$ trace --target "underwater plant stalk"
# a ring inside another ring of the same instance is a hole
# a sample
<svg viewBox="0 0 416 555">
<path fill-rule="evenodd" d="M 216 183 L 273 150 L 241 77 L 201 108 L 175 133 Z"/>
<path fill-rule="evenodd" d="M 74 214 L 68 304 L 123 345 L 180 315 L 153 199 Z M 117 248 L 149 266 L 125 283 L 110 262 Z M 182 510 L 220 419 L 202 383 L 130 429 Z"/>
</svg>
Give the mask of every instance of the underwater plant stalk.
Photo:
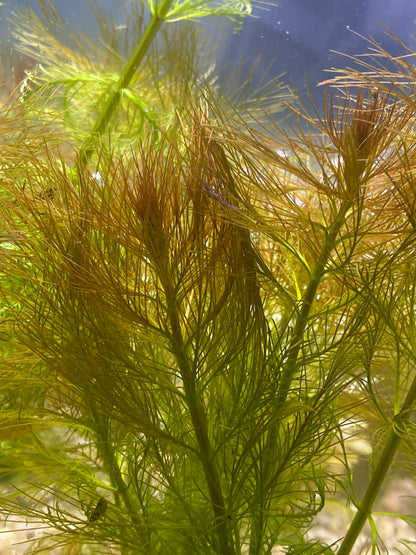
<svg viewBox="0 0 416 555">
<path fill-rule="evenodd" d="M 394 417 L 391 430 L 384 448 L 373 474 L 363 499 L 357 508 L 357 512 L 339 549 L 336 555 L 349 555 L 361 531 L 370 515 L 377 496 L 383 484 L 401 440 L 400 429 L 400 423 L 404 424 L 410 412 L 416 401 L 416 377 L 409 390 L 400 412 Z"/>
<path fill-rule="evenodd" d="M 302 343 L 303 335 L 307 325 L 309 314 L 319 286 L 325 273 L 327 264 L 331 253 L 335 245 L 337 236 L 345 220 L 346 215 L 351 206 L 351 201 L 344 200 L 332 224 L 326 233 L 325 238 L 320 255 L 313 270 L 297 316 L 292 339 L 289 347 L 287 360 L 282 369 L 276 400 L 276 407 L 281 407 L 286 401 L 296 369 L 296 363 Z"/>
<path fill-rule="evenodd" d="M 109 123 L 120 101 L 123 89 L 127 87 L 147 52 L 164 20 L 174 0 L 165 0 L 160 9 L 153 14 L 151 19 L 133 54 L 123 70 L 115 87 L 111 93 L 98 117 L 91 134 L 91 139 L 98 135 L 102 135 Z M 94 150 L 88 145 L 84 155 L 84 160 L 88 161 Z"/>
<path fill-rule="evenodd" d="M 350 200 L 344 200 L 341 205 L 332 224 L 326 233 L 324 241 L 319 257 L 313 270 L 297 316 L 292 338 L 289 347 L 287 360 L 282 368 L 280 380 L 275 402 L 277 409 L 283 406 L 287 399 L 296 371 L 298 355 L 302 345 L 303 337 L 307 324 L 310 312 L 319 286 L 325 273 L 328 260 L 335 245 L 338 234 L 344 224 L 346 215 L 352 204 Z M 262 549 L 262 543 L 264 523 L 264 506 L 262 494 L 259 490 L 258 495 L 259 500 L 257 513 L 254 517 L 250 543 L 249 555 L 258 555 Z M 264 482 L 269 483 L 271 479 L 273 455 L 276 445 L 279 426 L 271 429 L 267 437 L 265 449 L 266 455 L 265 459 Z M 259 485 L 260 491 L 263 486 Z"/>
<path fill-rule="evenodd" d="M 115 499 L 121 498 L 131 522 L 140 536 L 144 536 L 145 532 L 145 528 L 140 521 L 137 513 L 130 499 L 128 491 L 128 486 L 123 477 L 112 445 L 109 436 L 109 432 L 108 419 L 95 415 L 99 424 L 97 431 L 100 437 L 99 445 L 111 483 L 115 490 Z M 92 409 L 93 413 L 96 412 Z"/>
<path fill-rule="evenodd" d="M 208 433 L 207 420 L 202 401 L 196 387 L 195 375 L 189 363 L 182 335 L 174 286 L 167 279 L 164 284 L 164 288 L 166 297 L 168 318 L 171 326 L 171 333 L 172 349 L 177 361 L 183 382 L 185 393 L 185 399 L 188 406 L 200 453 L 200 458 L 209 492 L 216 523 L 215 531 L 219 541 L 220 553 L 224 555 L 231 555 L 235 554 L 230 528 L 227 522 L 227 515 L 218 471 L 215 463 L 214 456 Z"/>
</svg>

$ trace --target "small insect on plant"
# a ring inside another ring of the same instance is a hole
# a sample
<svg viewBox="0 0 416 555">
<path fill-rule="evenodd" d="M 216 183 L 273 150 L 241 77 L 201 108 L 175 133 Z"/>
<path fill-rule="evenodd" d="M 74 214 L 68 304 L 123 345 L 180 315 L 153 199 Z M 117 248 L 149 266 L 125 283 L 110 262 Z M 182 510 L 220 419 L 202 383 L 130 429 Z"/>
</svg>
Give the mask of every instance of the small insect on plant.
<svg viewBox="0 0 416 555">
<path fill-rule="evenodd" d="M 105 513 L 107 509 L 107 501 L 105 498 L 101 497 L 98 502 L 94 509 L 93 509 L 89 515 L 88 520 L 89 523 L 94 522 L 101 518 Z"/>
</svg>

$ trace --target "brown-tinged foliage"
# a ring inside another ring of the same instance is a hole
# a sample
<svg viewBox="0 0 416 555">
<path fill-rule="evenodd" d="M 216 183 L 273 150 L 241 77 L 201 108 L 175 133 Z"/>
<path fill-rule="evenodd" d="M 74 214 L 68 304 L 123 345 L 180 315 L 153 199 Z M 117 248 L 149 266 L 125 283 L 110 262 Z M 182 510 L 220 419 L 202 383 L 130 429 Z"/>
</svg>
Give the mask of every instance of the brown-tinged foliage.
<svg viewBox="0 0 416 555">
<path fill-rule="evenodd" d="M 323 112 L 300 103 L 291 107 L 293 128 L 281 127 L 269 113 L 252 126 L 225 102 L 214 82 L 210 86 L 190 65 L 181 75 L 165 49 L 141 51 L 150 64 L 120 90 L 114 53 L 111 79 L 99 64 L 94 76 L 92 62 L 65 45 L 65 65 L 57 67 L 53 51 L 60 48 L 61 21 L 50 11 L 59 32 L 44 35 L 45 63 L 30 80 L 30 91 L 2 110 L 0 162 L 1 170 L 1 338 L 4 346 L 0 360 L 2 513 L 22 517 L 29 528 L 45 527 L 45 533 L 34 538 L 27 552 L 162 553 L 271 553 L 278 545 L 288 553 L 350 553 L 395 456 L 413 472 L 412 413 L 416 393 L 414 335 L 415 256 L 414 241 L 414 68 L 398 60 L 397 74 L 370 65 L 346 72 L 324 95 Z M 357 508 L 356 517 L 329 545 L 312 535 L 311 525 L 325 506 L 326 497 L 342 490 Z M 373 476 L 362 501 L 351 485 L 352 457 L 348 435 L 360 437 L 372 453 Z M 166 21 L 184 15 L 180 3 L 164 2 Z M 150 91 L 148 74 L 163 58 L 163 72 Z M 141 19 L 138 3 L 135 25 L 152 25 L 157 13 Z M 85 123 L 95 116 L 104 124 L 93 132 Z M 179 34 L 178 50 L 193 42 Z M 131 124 L 131 109 L 140 119 L 140 126 Z"/>
</svg>

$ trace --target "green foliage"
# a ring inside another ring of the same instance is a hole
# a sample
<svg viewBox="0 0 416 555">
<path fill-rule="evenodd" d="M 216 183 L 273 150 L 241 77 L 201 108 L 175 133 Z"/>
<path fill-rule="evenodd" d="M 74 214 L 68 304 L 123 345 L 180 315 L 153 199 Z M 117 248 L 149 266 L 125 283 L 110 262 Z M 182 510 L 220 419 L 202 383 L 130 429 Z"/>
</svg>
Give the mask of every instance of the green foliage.
<svg viewBox="0 0 416 555">
<path fill-rule="evenodd" d="M 199 19 L 202 17 L 219 17 L 231 24 L 240 23 L 246 15 L 251 15 L 253 4 L 267 6 L 267 2 L 246 0 L 240 1 L 231 0 L 226 2 L 221 1 L 211 2 L 206 2 L 203 0 L 182 0 L 176 1 L 170 0 L 163 2 L 149 0 L 145 0 L 150 12 L 154 16 L 160 16 L 160 13 L 165 10 L 164 20 L 170 22 L 193 19 Z"/>
<path fill-rule="evenodd" d="M 1 338 L 3 346 L 0 362 L 2 512 L 25 519 L 28 527 L 47 527 L 28 548 L 30 553 L 186 553 L 261 554 L 280 546 L 287 553 L 350 553 L 395 455 L 399 454 L 412 469 L 414 425 L 411 417 L 416 394 L 414 316 L 415 275 L 414 224 L 414 77 L 392 92 L 398 78 L 384 69 L 352 70 L 343 77 L 343 97 L 326 94 L 324 115 L 293 105 L 297 129 L 283 131 L 271 116 L 251 126 L 222 96 L 216 82 L 205 79 L 210 63 L 196 59 L 197 36 L 187 22 L 169 32 L 170 21 L 208 15 L 244 16 L 251 4 L 249 3 L 147 2 L 150 16 L 136 2 L 124 36 L 95 4 L 105 48 L 68 33 L 51 3 L 41 2 L 49 23 L 47 30 L 35 15 L 19 19 L 21 48 L 40 64 L 28 78 L 20 97 L 2 110 L 1 157 Z M 344 542 L 314 541 L 308 534 L 328 495 L 342 488 L 358 509 Z M 353 488 L 348 435 L 371 436 L 375 430 L 372 479 L 362 502 Z M 264 86 L 266 107 L 282 93 Z"/>
</svg>

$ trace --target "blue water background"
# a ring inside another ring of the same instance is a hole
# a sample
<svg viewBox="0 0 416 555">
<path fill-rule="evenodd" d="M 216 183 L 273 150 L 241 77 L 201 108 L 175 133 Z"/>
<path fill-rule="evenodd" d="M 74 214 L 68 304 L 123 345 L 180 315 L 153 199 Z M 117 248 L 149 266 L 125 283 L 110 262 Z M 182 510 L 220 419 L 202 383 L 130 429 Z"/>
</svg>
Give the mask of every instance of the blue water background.
<svg viewBox="0 0 416 555">
<path fill-rule="evenodd" d="M 267 73 L 271 77 L 285 72 L 285 82 L 292 82 L 301 93 L 305 91 L 306 83 L 314 98 L 323 95 L 316 87 L 318 83 L 331 77 L 326 70 L 332 68 L 341 68 L 352 65 L 351 61 L 341 54 L 356 55 L 368 52 L 369 46 L 364 37 L 372 37 L 393 56 L 405 53 L 405 49 L 389 36 L 386 27 L 398 36 L 400 40 L 416 51 L 416 43 L 413 35 L 416 35 L 416 0 L 282 0 L 266 10 L 255 9 L 256 19 L 247 19 L 240 35 L 230 35 L 224 48 L 223 59 L 229 61 L 230 65 L 236 65 L 242 58 L 246 60 L 247 67 L 251 66 L 256 58 L 260 56 L 258 74 Z"/>
</svg>

